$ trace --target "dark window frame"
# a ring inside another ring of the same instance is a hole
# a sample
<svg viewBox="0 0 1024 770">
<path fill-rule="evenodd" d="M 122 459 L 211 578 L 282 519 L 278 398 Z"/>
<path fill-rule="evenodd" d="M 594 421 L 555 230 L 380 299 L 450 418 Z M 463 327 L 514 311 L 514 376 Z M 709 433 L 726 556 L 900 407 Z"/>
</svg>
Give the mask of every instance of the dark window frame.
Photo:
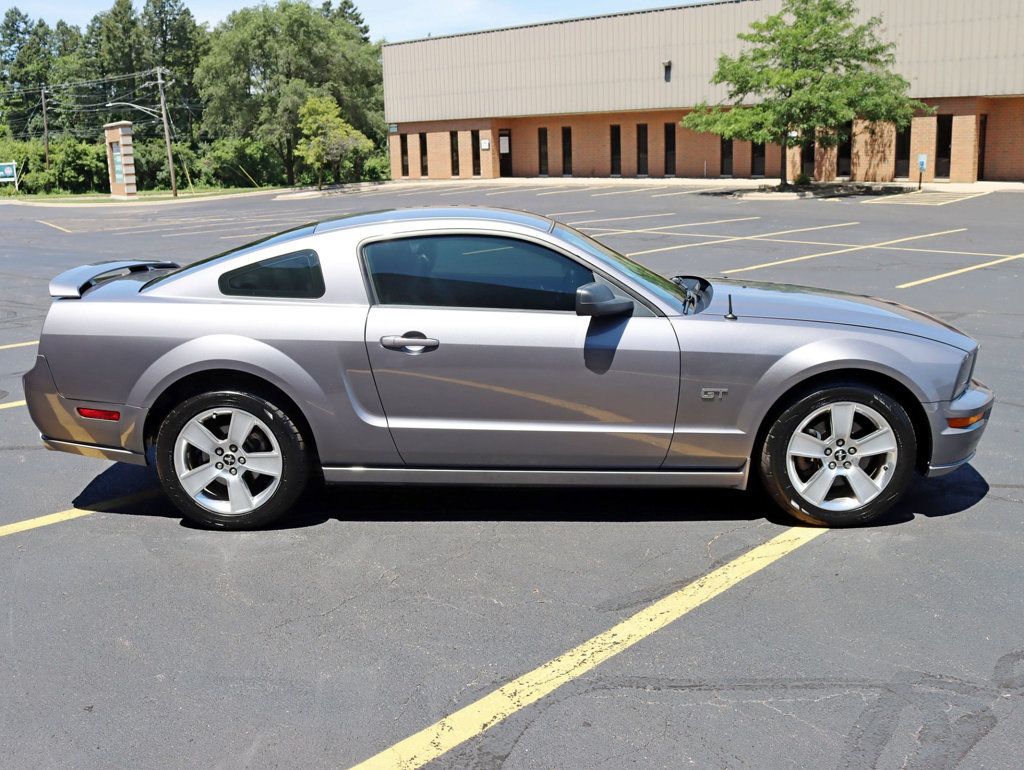
<svg viewBox="0 0 1024 770">
<path fill-rule="evenodd" d="M 909 179 L 911 171 L 912 147 L 912 127 L 909 123 L 903 130 L 897 129 L 895 133 L 893 150 L 894 164 L 894 178 L 899 179 Z M 901 169 L 901 164 L 905 167 Z"/>
<path fill-rule="evenodd" d="M 675 122 L 668 122 L 664 124 L 664 165 L 663 174 L 666 176 L 675 176 L 677 172 L 677 159 L 676 126 Z"/>
<path fill-rule="evenodd" d="M 751 154 L 751 177 L 763 177 L 766 173 L 766 144 L 755 142 L 750 144 Z"/>
<path fill-rule="evenodd" d="M 449 131 L 450 144 L 451 166 L 451 174 L 454 178 L 460 176 L 459 140 L 459 131 Z"/>
<path fill-rule="evenodd" d="M 609 136 L 610 142 L 610 175 L 615 176 L 621 176 L 622 172 L 621 155 L 621 125 L 617 124 L 611 124 Z"/>
<path fill-rule="evenodd" d="M 409 177 L 409 158 L 408 135 L 403 133 L 399 135 L 400 149 L 401 176 L 405 177 Z"/>
<path fill-rule="evenodd" d="M 548 145 L 548 131 L 546 127 L 538 127 L 538 167 L 540 176 L 547 176 L 549 172 Z"/>
<path fill-rule="evenodd" d="M 296 251 L 270 257 L 238 267 L 223 273 L 218 277 L 218 288 L 223 296 L 271 299 L 320 299 L 327 293 L 318 253 L 312 249 L 301 249 Z M 312 279 L 309 290 L 296 292 L 290 289 L 274 289 L 258 288 L 240 289 L 228 286 L 231 280 L 267 268 L 274 268 L 275 264 L 287 260 L 291 260 L 304 255 L 309 261 L 308 269 Z"/>
<path fill-rule="evenodd" d="M 420 177 L 428 177 L 429 173 L 427 146 L 427 134 L 423 132 L 418 133 L 419 138 L 420 160 Z"/>
<path fill-rule="evenodd" d="M 471 130 L 472 169 L 472 176 L 481 176 L 481 159 L 480 130 Z"/>
<path fill-rule="evenodd" d="M 562 176 L 572 176 L 573 172 L 572 139 L 572 126 L 563 126 L 561 129 L 562 153 Z"/>
<path fill-rule="evenodd" d="M 647 176 L 649 171 L 648 125 L 645 123 L 640 123 L 636 125 L 636 174 L 639 176 Z"/>
<path fill-rule="evenodd" d="M 936 118 L 936 130 L 935 135 L 936 139 L 934 165 L 934 178 L 939 179 L 947 179 L 951 176 L 954 122 L 952 114 L 938 114 Z M 943 146 L 948 145 L 948 155 L 940 154 L 947 149 Z M 948 143 L 943 136 L 948 133 Z"/>
<path fill-rule="evenodd" d="M 734 176 L 734 147 L 733 140 L 722 137 L 720 139 L 720 161 L 719 176 Z"/>
</svg>

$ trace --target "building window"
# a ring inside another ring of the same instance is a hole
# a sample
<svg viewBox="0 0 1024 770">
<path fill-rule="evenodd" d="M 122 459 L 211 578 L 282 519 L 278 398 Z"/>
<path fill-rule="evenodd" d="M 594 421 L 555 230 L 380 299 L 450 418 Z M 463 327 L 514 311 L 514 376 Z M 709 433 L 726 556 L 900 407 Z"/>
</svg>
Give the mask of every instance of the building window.
<svg viewBox="0 0 1024 770">
<path fill-rule="evenodd" d="M 458 131 L 450 131 L 450 138 L 451 170 L 452 177 L 456 177 L 460 175 L 459 151 Z"/>
<path fill-rule="evenodd" d="M 611 175 L 621 175 L 621 127 L 618 125 L 610 125 L 611 162 Z"/>
<path fill-rule="evenodd" d="M 897 131 L 895 141 L 895 178 L 908 178 L 910 173 L 911 139 L 911 131 L 909 123 L 906 127 Z"/>
<path fill-rule="evenodd" d="M 562 146 L 562 174 L 565 176 L 571 176 L 573 172 L 572 151 L 572 131 L 571 127 L 565 126 L 561 128 Z"/>
<path fill-rule="evenodd" d="M 676 134 L 674 122 L 664 123 L 664 175 L 673 177 L 676 173 Z"/>
<path fill-rule="evenodd" d="M 402 133 L 399 138 L 400 144 L 401 172 L 401 176 L 405 177 L 409 176 L 409 158 L 408 135 Z"/>
<path fill-rule="evenodd" d="M 936 141 L 935 176 L 939 178 L 950 178 L 952 130 L 953 115 L 940 115 L 937 118 Z"/>
<path fill-rule="evenodd" d="M 481 176 L 481 159 L 480 136 L 479 130 L 471 130 L 472 161 L 472 172 L 473 176 Z"/>
<path fill-rule="evenodd" d="M 636 131 L 636 143 L 637 175 L 648 175 L 648 128 L 647 124 L 637 124 Z"/>
<path fill-rule="evenodd" d="M 837 154 L 837 176 L 843 177 L 847 177 L 851 176 L 852 170 L 852 147 L 853 123 L 851 122 L 843 128 L 846 134 L 846 138 L 838 145 Z"/>
<path fill-rule="evenodd" d="M 722 137 L 720 141 L 720 174 L 724 176 L 732 176 L 733 172 L 733 140 Z"/>
<path fill-rule="evenodd" d="M 427 136 L 426 133 L 420 133 L 419 136 L 420 164 L 420 174 L 423 178 L 428 176 Z"/>
<path fill-rule="evenodd" d="M 751 146 L 751 172 L 752 176 L 765 176 L 765 143 L 753 143 Z"/>
<path fill-rule="evenodd" d="M 539 174 L 543 176 L 548 176 L 548 134 L 546 126 L 538 128 L 538 152 Z"/>
</svg>

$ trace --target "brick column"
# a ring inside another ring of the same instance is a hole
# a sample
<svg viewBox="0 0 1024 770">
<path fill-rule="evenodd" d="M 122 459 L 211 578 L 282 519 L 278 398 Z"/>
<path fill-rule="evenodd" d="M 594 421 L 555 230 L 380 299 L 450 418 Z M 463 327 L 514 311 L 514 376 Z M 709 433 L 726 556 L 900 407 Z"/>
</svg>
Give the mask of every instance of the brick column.
<svg viewBox="0 0 1024 770">
<path fill-rule="evenodd" d="M 893 180 L 895 175 L 895 152 L 896 130 L 894 124 L 886 122 L 872 123 L 859 119 L 854 122 L 852 142 L 851 179 L 858 181 L 877 182 L 888 182 Z"/>
<path fill-rule="evenodd" d="M 718 135 L 707 133 L 698 133 L 686 128 L 682 128 L 677 147 L 677 174 L 681 176 L 700 178 L 704 176 L 706 167 L 708 178 L 718 177 L 720 173 L 720 139 Z"/>
<path fill-rule="evenodd" d="M 781 176 L 781 160 L 782 154 L 781 147 L 776 144 L 768 144 L 765 149 L 765 176 L 771 178 L 777 178 Z"/>
<path fill-rule="evenodd" d="M 802 148 L 799 146 L 787 148 L 786 156 L 787 164 L 787 175 L 789 182 L 793 183 L 802 172 L 801 153 Z"/>
<path fill-rule="evenodd" d="M 921 179 L 926 182 L 935 180 L 935 159 L 937 143 L 937 121 L 935 116 L 922 116 L 912 118 L 911 136 L 910 180 L 918 180 L 917 159 L 919 154 L 928 154 L 927 167 Z"/>
<path fill-rule="evenodd" d="M 471 131 L 459 131 L 458 142 L 458 146 L 460 169 L 460 177 L 467 178 L 471 178 L 473 174 L 472 140 Z"/>
<path fill-rule="evenodd" d="M 654 177 L 660 177 L 664 176 L 664 124 L 669 121 L 663 120 L 656 122 L 652 122 L 648 123 L 648 156 L 649 176 Z"/>
<path fill-rule="evenodd" d="M 824 146 L 819 143 L 815 143 L 815 159 L 814 180 L 820 182 L 830 182 L 835 180 L 837 175 L 837 164 L 838 148 L 835 146 Z"/>
<path fill-rule="evenodd" d="M 976 182 L 978 177 L 978 151 L 979 119 L 977 115 L 957 115 L 953 117 L 951 159 L 950 182 Z"/>
<path fill-rule="evenodd" d="M 402 179 L 400 138 L 399 134 L 388 134 L 388 145 L 392 179 Z"/>
</svg>

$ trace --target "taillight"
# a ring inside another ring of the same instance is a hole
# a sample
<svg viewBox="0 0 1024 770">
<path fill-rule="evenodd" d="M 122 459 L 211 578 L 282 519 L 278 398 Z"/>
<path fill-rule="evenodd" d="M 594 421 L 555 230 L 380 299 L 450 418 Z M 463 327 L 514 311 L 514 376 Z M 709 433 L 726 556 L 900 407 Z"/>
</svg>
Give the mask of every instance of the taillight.
<svg viewBox="0 0 1024 770">
<path fill-rule="evenodd" d="M 77 411 L 79 415 L 85 418 L 112 421 L 118 421 L 120 418 L 120 411 L 105 410 L 83 407 L 78 407 Z"/>
</svg>

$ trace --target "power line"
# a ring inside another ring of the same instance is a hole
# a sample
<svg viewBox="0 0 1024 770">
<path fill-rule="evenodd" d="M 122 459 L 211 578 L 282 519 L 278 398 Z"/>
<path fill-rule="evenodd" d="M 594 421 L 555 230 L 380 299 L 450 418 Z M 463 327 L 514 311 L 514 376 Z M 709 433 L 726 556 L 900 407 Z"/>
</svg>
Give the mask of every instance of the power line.
<svg viewBox="0 0 1024 770">
<path fill-rule="evenodd" d="M 49 89 L 96 85 L 141 77 L 153 74 L 153 69 L 109 76 L 90 80 L 76 81 L 54 84 L 19 85 L 0 90 L 0 97 L 10 94 L 20 93 L 28 91 L 37 91 L 43 88 Z"/>
</svg>

